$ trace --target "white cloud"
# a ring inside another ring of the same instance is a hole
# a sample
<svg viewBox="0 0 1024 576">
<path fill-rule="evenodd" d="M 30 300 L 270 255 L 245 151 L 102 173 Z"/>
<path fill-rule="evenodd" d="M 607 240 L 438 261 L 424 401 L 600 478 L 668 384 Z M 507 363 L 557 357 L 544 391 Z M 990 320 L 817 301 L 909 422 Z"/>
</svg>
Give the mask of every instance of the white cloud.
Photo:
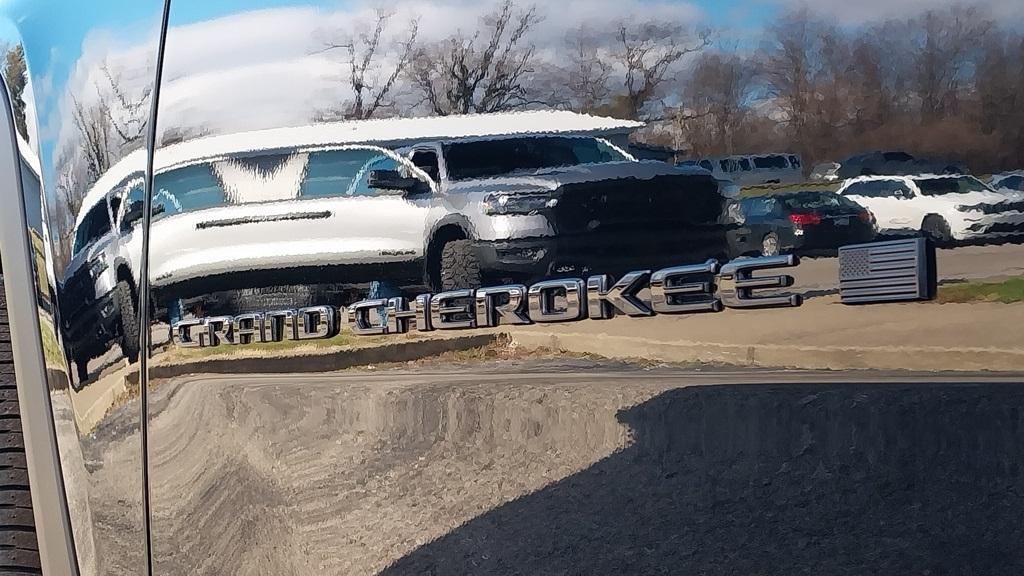
<svg viewBox="0 0 1024 576">
<path fill-rule="evenodd" d="M 254 11 L 185 26 L 172 27 L 168 34 L 164 84 L 161 95 L 161 126 L 182 126 L 189 130 L 216 133 L 303 124 L 327 108 L 339 108 L 353 96 L 345 81 L 344 54 L 341 50 L 323 52 L 328 40 L 338 41 L 353 30 L 370 26 L 374 20 L 374 6 L 364 2 L 343 11 L 324 11 L 313 8 L 291 8 Z M 539 47 L 538 54 L 555 56 L 566 35 L 566 28 L 583 25 L 596 29 L 611 29 L 615 23 L 642 14 L 646 20 L 696 22 L 703 16 L 700 10 L 687 2 L 628 0 L 568 0 L 559 4 L 537 4 L 541 20 L 528 39 Z M 404 0 L 390 5 L 389 41 L 399 40 L 411 19 L 419 18 L 421 42 L 433 42 L 459 32 L 469 35 L 476 30 L 482 17 L 493 10 L 494 2 Z M 564 14 L 579 15 L 568 25 Z M 382 62 L 382 70 L 390 71 L 389 62 Z"/>
</svg>

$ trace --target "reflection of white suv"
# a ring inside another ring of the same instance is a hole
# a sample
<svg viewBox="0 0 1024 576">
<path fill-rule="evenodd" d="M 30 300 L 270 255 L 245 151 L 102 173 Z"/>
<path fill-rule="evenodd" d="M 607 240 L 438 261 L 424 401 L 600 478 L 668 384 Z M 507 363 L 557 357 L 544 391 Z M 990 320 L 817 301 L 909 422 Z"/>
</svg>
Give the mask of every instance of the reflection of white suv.
<svg viewBox="0 0 1024 576">
<path fill-rule="evenodd" d="M 868 176 L 849 179 L 841 186 L 838 193 L 869 209 L 876 217 L 880 233 L 889 234 L 922 233 L 940 243 L 980 239 L 995 239 L 1024 234 L 1024 194 L 997 193 L 975 177 L 960 175 L 915 175 L 911 176 Z"/>
</svg>

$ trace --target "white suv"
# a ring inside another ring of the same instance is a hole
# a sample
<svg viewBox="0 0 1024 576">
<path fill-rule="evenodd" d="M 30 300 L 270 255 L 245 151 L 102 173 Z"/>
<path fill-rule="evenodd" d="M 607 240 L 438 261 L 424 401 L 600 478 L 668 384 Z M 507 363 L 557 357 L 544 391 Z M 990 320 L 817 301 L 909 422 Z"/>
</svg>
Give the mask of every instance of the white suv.
<svg viewBox="0 0 1024 576">
<path fill-rule="evenodd" d="M 1024 194 L 998 193 L 973 176 L 924 174 L 908 176 L 867 176 L 850 179 L 843 183 L 838 193 L 862 205 L 875 215 L 881 234 L 923 234 L 942 244 L 960 241 L 1007 238 L 1024 234 Z"/>
</svg>

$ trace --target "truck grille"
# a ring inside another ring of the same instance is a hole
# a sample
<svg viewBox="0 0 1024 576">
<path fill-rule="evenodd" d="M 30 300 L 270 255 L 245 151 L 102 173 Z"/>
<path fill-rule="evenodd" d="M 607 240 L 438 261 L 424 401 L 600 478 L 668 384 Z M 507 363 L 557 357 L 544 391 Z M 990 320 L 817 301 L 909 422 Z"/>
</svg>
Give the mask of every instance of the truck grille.
<svg viewBox="0 0 1024 576">
<path fill-rule="evenodd" d="M 65 322 L 71 322 L 95 303 L 96 298 L 94 282 L 88 271 L 88 267 L 84 266 L 66 281 L 60 294 L 62 311 Z"/>
<path fill-rule="evenodd" d="M 645 180 L 631 179 L 567 185 L 562 188 L 562 194 L 555 213 L 555 221 L 559 234 L 568 234 L 617 231 L 648 231 L 655 229 L 680 232 L 679 226 L 705 226 L 718 224 L 722 209 L 722 198 L 719 194 L 717 183 L 710 176 L 670 175 Z"/>
<path fill-rule="evenodd" d="M 559 260 L 575 264 L 605 266 L 621 261 L 624 265 L 637 267 L 694 262 L 713 257 L 721 257 L 727 253 L 726 227 L 722 222 L 724 202 L 714 178 L 698 175 L 670 175 L 647 180 L 633 179 L 569 185 L 563 187 L 559 203 L 554 212 L 554 223 L 559 241 Z"/>
</svg>

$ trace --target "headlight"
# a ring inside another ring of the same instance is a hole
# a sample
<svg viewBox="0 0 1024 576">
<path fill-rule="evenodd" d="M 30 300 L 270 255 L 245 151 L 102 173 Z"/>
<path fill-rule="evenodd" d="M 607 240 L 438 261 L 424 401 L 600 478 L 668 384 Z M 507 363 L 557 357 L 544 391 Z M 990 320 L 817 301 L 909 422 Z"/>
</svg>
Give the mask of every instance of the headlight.
<svg viewBox="0 0 1024 576">
<path fill-rule="evenodd" d="M 744 224 L 745 220 L 745 217 L 738 202 L 731 200 L 727 202 L 725 213 L 726 224 Z"/>
<path fill-rule="evenodd" d="M 730 199 L 739 199 L 741 192 L 741 187 L 729 180 L 717 180 L 719 188 L 719 193 L 723 196 Z"/>
<path fill-rule="evenodd" d="M 94 278 L 99 277 L 103 272 L 107 270 L 108 266 L 105 254 L 101 253 L 98 253 L 93 260 L 88 261 L 88 268 L 90 275 Z"/>
<path fill-rule="evenodd" d="M 976 211 L 980 210 L 980 207 L 976 205 L 957 205 L 956 210 L 960 212 L 967 212 Z"/>
<path fill-rule="evenodd" d="M 546 194 L 542 195 L 534 194 L 490 194 L 484 198 L 485 213 L 489 215 L 504 214 L 515 214 L 519 215 L 534 214 L 546 209 L 554 208 L 558 203 L 558 199 Z"/>
</svg>

